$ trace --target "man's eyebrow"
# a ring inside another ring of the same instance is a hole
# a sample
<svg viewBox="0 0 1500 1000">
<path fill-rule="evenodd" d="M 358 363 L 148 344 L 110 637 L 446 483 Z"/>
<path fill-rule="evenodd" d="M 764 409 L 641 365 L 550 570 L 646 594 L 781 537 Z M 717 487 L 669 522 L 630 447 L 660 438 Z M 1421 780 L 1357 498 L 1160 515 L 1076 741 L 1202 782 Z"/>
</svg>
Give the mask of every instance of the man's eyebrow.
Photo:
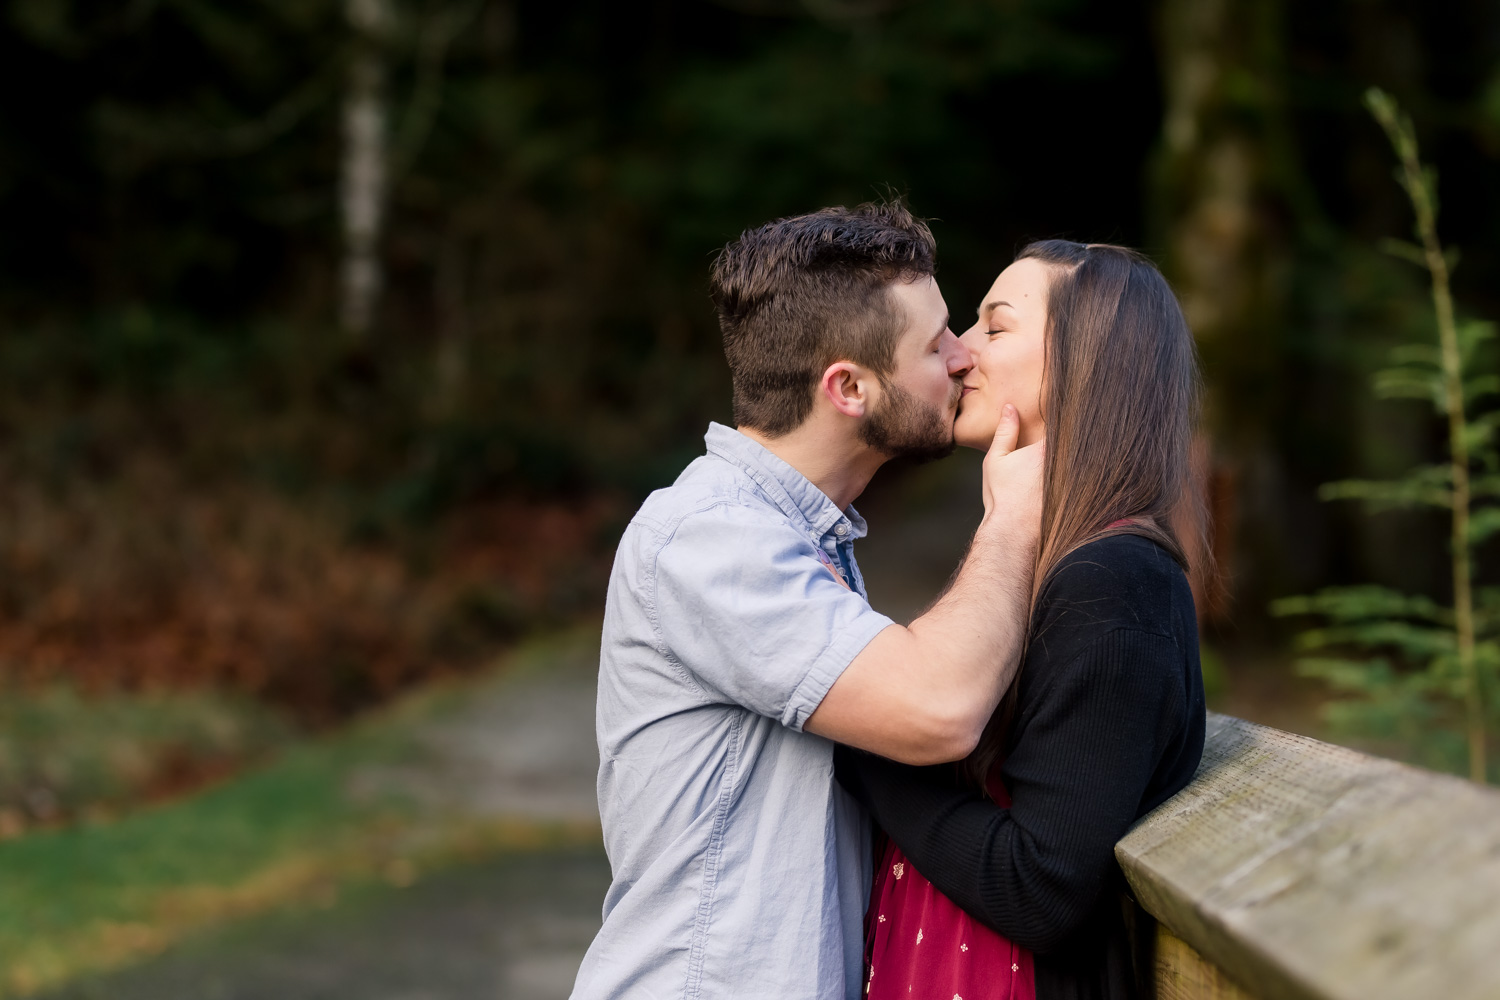
<svg viewBox="0 0 1500 1000">
<path fill-rule="evenodd" d="M 951 314 L 946 314 L 937 329 L 933 338 L 935 340 L 940 338 L 949 328 L 951 320 Z"/>
<path fill-rule="evenodd" d="M 1012 304 L 1004 300 L 997 300 L 982 305 L 976 312 L 981 318 L 986 314 L 992 311 L 999 306 L 1006 306 L 1013 309 L 1015 308 Z"/>
</svg>

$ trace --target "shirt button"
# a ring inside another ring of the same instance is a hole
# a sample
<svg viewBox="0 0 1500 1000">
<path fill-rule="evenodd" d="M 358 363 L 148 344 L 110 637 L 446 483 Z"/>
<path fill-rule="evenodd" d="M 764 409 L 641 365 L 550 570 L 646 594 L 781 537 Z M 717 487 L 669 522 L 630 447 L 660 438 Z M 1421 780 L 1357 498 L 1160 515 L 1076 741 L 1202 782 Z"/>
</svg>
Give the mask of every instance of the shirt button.
<svg viewBox="0 0 1500 1000">
<path fill-rule="evenodd" d="M 844 523 L 840 523 L 834 528 L 836 535 L 843 536 L 847 534 L 849 530 L 849 526 Z"/>
</svg>

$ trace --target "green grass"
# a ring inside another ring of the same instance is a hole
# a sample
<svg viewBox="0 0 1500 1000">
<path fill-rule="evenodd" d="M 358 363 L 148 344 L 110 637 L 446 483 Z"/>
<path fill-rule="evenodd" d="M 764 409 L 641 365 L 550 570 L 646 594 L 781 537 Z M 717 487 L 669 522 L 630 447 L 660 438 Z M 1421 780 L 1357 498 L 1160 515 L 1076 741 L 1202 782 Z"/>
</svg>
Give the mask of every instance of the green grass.
<svg viewBox="0 0 1500 1000">
<path fill-rule="evenodd" d="M 85 973 L 102 971 L 159 950 L 202 927 L 295 900 L 327 897 L 342 883 L 380 878 L 408 882 L 421 867 L 448 857 L 504 847 L 597 838 L 597 830 L 552 829 L 435 815 L 393 792 L 351 793 L 351 776 L 364 767 L 419 765 L 424 757 L 417 734 L 436 717 L 460 705 L 486 678 L 423 691 L 330 737 L 290 746 L 272 763 L 193 798 L 143 810 L 119 820 L 33 834 L 0 843 L 0 996 L 22 996 Z M 511 669 L 548 656 L 543 645 L 516 658 Z"/>
<path fill-rule="evenodd" d="M 264 757 L 287 742 L 293 730 L 276 711 L 247 697 L 215 692 L 113 693 L 88 697 L 64 683 L 35 688 L 13 685 L 0 688 L 0 836 L 11 836 L 31 826 L 121 811 L 146 799 L 194 785 Z"/>
</svg>

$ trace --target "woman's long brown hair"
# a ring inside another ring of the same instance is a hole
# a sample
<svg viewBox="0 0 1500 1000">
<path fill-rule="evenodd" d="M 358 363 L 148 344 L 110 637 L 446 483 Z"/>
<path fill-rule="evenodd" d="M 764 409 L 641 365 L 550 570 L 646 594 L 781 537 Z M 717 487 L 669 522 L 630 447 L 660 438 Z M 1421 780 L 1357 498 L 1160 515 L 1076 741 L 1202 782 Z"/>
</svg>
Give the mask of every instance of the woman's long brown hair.
<svg viewBox="0 0 1500 1000">
<path fill-rule="evenodd" d="M 1037 598 L 1064 558 L 1082 545 L 1115 534 L 1137 534 L 1158 543 L 1187 571 L 1189 548 L 1197 559 L 1205 558 L 1201 495 L 1193 480 L 1191 454 L 1199 401 L 1200 376 L 1194 342 L 1175 296 L 1156 266 L 1144 255 L 1124 247 L 1051 240 L 1028 244 L 1015 259 L 1035 259 L 1051 269 L 1046 326 L 1042 410 L 1046 439 L 1042 520 L 1028 620 L 1034 628 Z M 1002 755 L 1016 705 L 1018 674 L 962 770 L 980 788 Z"/>
</svg>

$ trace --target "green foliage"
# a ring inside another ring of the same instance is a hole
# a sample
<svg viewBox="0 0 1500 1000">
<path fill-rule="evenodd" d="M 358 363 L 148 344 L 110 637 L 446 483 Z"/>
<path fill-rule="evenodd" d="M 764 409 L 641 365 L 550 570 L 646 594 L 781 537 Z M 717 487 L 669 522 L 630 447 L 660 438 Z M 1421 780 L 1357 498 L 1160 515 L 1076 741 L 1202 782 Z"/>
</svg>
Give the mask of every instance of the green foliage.
<svg viewBox="0 0 1500 1000">
<path fill-rule="evenodd" d="M 1395 743 L 1424 763 L 1461 771 L 1482 782 L 1487 779 L 1487 731 L 1500 723 L 1500 700 L 1493 697 L 1500 670 L 1500 590 L 1472 588 L 1478 547 L 1500 529 L 1500 505 L 1475 506 L 1476 500 L 1500 497 L 1500 453 L 1495 442 L 1500 410 L 1475 413 L 1477 402 L 1500 391 L 1500 378 L 1490 372 L 1485 348 L 1495 335 L 1494 324 L 1455 320 L 1448 278 L 1458 254 L 1442 247 L 1437 236 L 1437 172 L 1419 161 L 1414 128 L 1389 96 L 1372 88 L 1366 104 L 1391 141 L 1400 164 L 1396 174 L 1415 211 L 1417 245 L 1389 239 L 1382 246 L 1393 255 L 1427 269 L 1431 278 L 1437 342 L 1410 342 L 1393 349 L 1390 367 L 1375 374 L 1373 388 L 1378 398 L 1424 400 L 1447 425 L 1448 461 L 1416 467 L 1397 480 L 1351 480 L 1325 484 L 1318 493 L 1323 500 L 1360 499 L 1372 512 L 1426 506 L 1448 511 L 1451 519 L 1452 606 L 1375 585 L 1326 589 L 1312 596 L 1285 598 L 1271 605 L 1274 615 L 1318 615 L 1328 624 L 1302 632 L 1296 639 L 1302 673 L 1325 681 L 1341 698 L 1330 707 L 1329 722 L 1354 736 Z"/>
<path fill-rule="evenodd" d="M 379 321 L 357 345 L 333 330 L 340 261 L 341 112 L 355 43 L 341 0 L 100 4 L 74 0 L 25 0 L 0 15 L 0 80 L 17 99 L 0 104 L 0 466 L 9 508 L 0 523 L 0 670 L 191 678 L 238 687 L 318 721 L 346 714 L 434 673 L 475 666 L 526 631 L 598 605 L 621 512 L 700 454 L 706 421 L 729 418 L 730 391 L 704 279 L 715 248 L 767 218 L 901 190 L 924 215 L 942 215 L 943 267 L 955 311 L 967 309 L 1015 243 L 991 225 L 1060 224 L 1025 177 L 1054 176 L 1060 168 L 995 150 L 1016 148 L 992 123 L 1001 96 L 1044 76 L 1050 89 L 1135 76 L 1120 107 L 1086 104 L 1065 119 L 1032 111 L 1020 129 L 1089 181 L 1052 196 L 1107 230 L 1132 216 L 1138 183 L 1130 171 L 1098 171 L 1089 149 L 1138 158 L 1152 141 L 1154 70 L 1114 32 L 1131 17 L 1098 0 L 950 0 L 894 5 L 856 23 L 807 16 L 761 17 L 697 0 L 668 0 L 649 9 L 612 0 L 394 0 L 395 28 L 380 41 L 390 139 Z M 588 509 L 552 536 L 532 520 Z"/>
<path fill-rule="evenodd" d="M 1433 465 L 1415 469 L 1402 479 L 1387 481 L 1350 480 L 1324 484 L 1319 490 L 1319 497 L 1324 500 L 1354 499 L 1366 502 L 1373 509 L 1378 510 L 1425 505 L 1451 510 L 1453 502 L 1451 486 L 1452 470 L 1448 465 Z"/>
<path fill-rule="evenodd" d="M 30 822 L 55 822 L 134 804 L 142 796 L 177 792 L 268 753 L 288 737 L 288 725 L 267 707 L 246 698 L 200 693 L 127 694 L 87 697 L 68 687 L 56 685 L 37 691 L 7 689 L 0 693 L 0 821 L 13 832 Z"/>
<path fill-rule="evenodd" d="M 693 0 L 643 6 L 596 0 L 561 6 L 534 0 L 402 0 L 391 5 L 397 26 L 383 39 L 392 172 L 381 252 L 387 284 L 375 335 L 357 351 L 343 350 L 331 330 L 339 264 L 338 179 L 341 104 L 351 43 L 342 2 L 271 0 L 233 9 L 205 0 L 108 6 L 72 0 L 27 0 L 10 11 L 11 35 L 0 37 L 0 79 L 19 93 L 28 78 L 68 79 L 39 96 L 58 131 L 0 104 L 0 210 L 8 217 L 0 264 L 0 367 L 12 352 L 30 354 L 29 387 L 63 394 L 47 412 L 0 413 L 0 430 L 64 425 L 105 395 L 138 414 L 107 450 L 137 453 L 191 424 L 194 455 L 219 477 L 253 469 L 374 499 L 358 520 L 437 517 L 456 505 L 509 492 L 568 493 L 603 487 L 639 494 L 664 483 L 699 449 L 706 420 L 727 417 L 729 392 L 703 279 L 713 251 L 749 224 L 827 204 L 866 200 L 890 185 L 924 214 L 944 217 L 944 273 L 990 281 L 1015 236 L 990 233 L 995 218 L 1017 228 L 1038 217 L 1035 180 L 1060 168 L 997 152 L 1014 144 L 991 126 L 1000 96 L 1044 75 L 1051 90 L 1118 77 L 1125 62 L 1148 93 L 1155 74 L 1115 33 L 1130 18 L 1095 0 L 938 0 L 882 6 L 877 17 L 821 20 L 797 4 L 770 18 Z M 1138 189 L 1130 172 L 1091 169 L 1089 151 L 1145 153 L 1157 110 L 1140 101 L 1125 109 L 1083 104 L 1065 120 L 1030 110 L 1024 132 L 1056 149 L 1070 173 L 1090 180 L 1051 196 L 1063 205 L 1110 204 L 1099 225 L 1110 231 Z M 86 431 L 111 421 L 81 415 Z"/>
<path fill-rule="evenodd" d="M 1220 656 L 1214 648 L 1205 644 L 1200 644 L 1200 668 L 1205 697 L 1211 707 L 1228 691 L 1228 674 Z"/>
</svg>

